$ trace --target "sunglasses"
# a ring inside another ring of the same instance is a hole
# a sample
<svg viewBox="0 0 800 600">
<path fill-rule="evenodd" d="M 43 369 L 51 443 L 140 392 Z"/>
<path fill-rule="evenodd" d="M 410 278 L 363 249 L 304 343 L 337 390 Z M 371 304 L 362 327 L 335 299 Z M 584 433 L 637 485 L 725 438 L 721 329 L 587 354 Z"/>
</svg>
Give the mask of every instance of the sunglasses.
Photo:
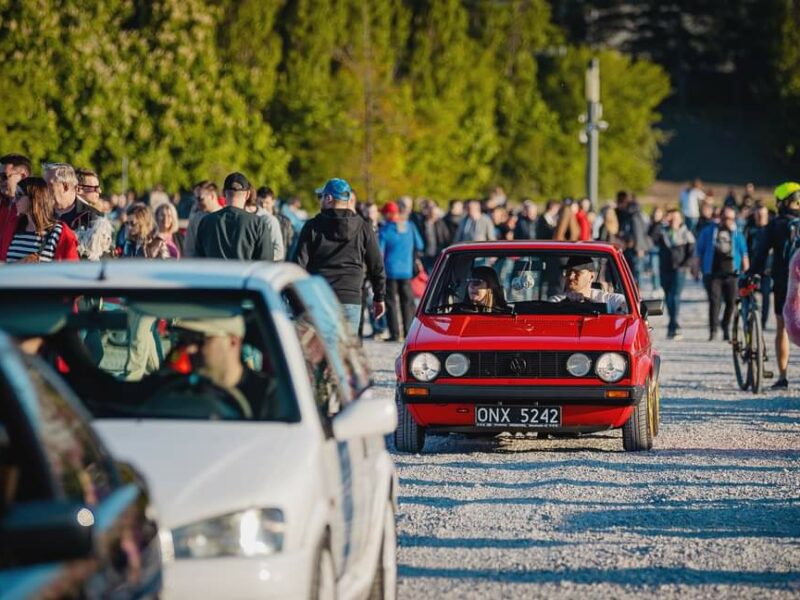
<svg viewBox="0 0 800 600">
<path fill-rule="evenodd" d="M 488 283 L 485 281 L 481 279 L 473 278 L 471 278 L 466 280 L 467 285 L 470 286 L 479 286 L 484 285 L 488 287 Z"/>
<path fill-rule="evenodd" d="M 78 186 L 81 190 L 89 192 L 98 192 L 98 193 L 102 191 L 101 186 L 98 185 L 96 186 L 81 184 Z"/>
</svg>

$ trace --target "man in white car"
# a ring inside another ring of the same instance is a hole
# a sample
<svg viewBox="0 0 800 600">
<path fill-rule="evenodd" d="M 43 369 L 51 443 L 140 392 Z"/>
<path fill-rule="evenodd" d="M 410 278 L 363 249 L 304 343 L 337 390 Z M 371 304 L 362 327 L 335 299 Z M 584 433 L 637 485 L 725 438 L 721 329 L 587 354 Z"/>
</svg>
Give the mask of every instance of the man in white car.
<svg viewBox="0 0 800 600">
<path fill-rule="evenodd" d="M 548 301 L 555 302 L 569 301 L 578 302 L 587 301 L 606 304 L 609 314 L 623 314 L 628 312 L 626 300 L 624 294 L 603 291 L 592 287 L 596 272 L 596 265 L 590 256 L 573 256 L 568 259 L 565 269 L 566 273 L 565 293 L 551 296 Z"/>
</svg>

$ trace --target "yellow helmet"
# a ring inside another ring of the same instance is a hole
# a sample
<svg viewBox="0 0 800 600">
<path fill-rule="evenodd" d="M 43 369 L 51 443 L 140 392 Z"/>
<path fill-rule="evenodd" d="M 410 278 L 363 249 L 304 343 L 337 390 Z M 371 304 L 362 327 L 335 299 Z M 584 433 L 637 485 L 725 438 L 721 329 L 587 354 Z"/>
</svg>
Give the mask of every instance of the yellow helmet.
<svg viewBox="0 0 800 600">
<path fill-rule="evenodd" d="M 794 182 L 786 182 L 779 185 L 775 188 L 775 196 L 778 201 L 781 202 L 787 199 L 800 190 L 800 183 Z"/>
</svg>

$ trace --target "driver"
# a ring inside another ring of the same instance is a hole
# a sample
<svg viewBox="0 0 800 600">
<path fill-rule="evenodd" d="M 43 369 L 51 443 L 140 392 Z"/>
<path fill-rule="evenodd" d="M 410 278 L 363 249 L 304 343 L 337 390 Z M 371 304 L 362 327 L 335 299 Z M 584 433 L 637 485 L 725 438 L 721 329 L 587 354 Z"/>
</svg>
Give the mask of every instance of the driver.
<svg viewBox="0 0 800 600">
<path fill-rule="evenodd" d="M 242 361 L 242 347 L 245 334 L 245 323 L 242 316 L 195 320 L 181 319 L 173 324 L 171 328 L 181 334 L 183 341 L 181 348 L 191 368 L 190 372 L 204 376 L 222 388 L 238 390 L 247 400 L 251 408 L 253 417 L 257 419 L 268 418 L 272 407 L 269 401 L 274 391 L 274 380 L 247 367 Z"/>
<path fill-rule="evenodd" d="M 509 313 L 510 309 L 506 302 L 503 289 L 499 282 L 497 274 L 493 268 L 486 266 L 472 268 L 470 276 L 467 280 L 467 297 L 465 301 L 458 304 L 456 308 L 460 312 L 489 313 Z"/>
<path fill-rule="evenodd" d="M 627 313 L 627 303 L 623 294 L 606 292 L 592 287 L 596 272 L 596 265 L 590 256 L 571 256 L 568 260 L 566 266 L 566 288 L 564 294 L 550 296 L 549 301 L 554 302 L 571 301 L 575 302 L 588 301 L 605 304 L 609 314 L 616 314 Z"/>
</svg>

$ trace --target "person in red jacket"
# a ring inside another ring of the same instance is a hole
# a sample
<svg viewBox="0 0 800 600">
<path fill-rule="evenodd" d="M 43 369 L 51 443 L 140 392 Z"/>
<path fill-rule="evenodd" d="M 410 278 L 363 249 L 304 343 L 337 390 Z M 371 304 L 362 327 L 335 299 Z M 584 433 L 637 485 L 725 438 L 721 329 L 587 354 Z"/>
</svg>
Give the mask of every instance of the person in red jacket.
<svg viewBox="0 0 800 600">
<path fill-rule="evenodd" d="M 64 223 L 56 219 L 54 210 L 55 199 L 45 180 L 37 177 L 29 177 L 19 182 L 16 197 L 16 207 L 18 215 L 17 226 L 7 251 L 6 262 L 11 263 L 47 262 L 65 260 L 78 260 L 77 239 L 72 229 Z"/>
<path fill-rule="evenodd" d="M 16 229 L 17 215 L 14 199 L 18 183 L 23 179 L 31 175 L 31 160 L 21 154 L 8 154 L 0 157 L 0 260 L 5 261 L 7 250 Z"/>
</svg>

